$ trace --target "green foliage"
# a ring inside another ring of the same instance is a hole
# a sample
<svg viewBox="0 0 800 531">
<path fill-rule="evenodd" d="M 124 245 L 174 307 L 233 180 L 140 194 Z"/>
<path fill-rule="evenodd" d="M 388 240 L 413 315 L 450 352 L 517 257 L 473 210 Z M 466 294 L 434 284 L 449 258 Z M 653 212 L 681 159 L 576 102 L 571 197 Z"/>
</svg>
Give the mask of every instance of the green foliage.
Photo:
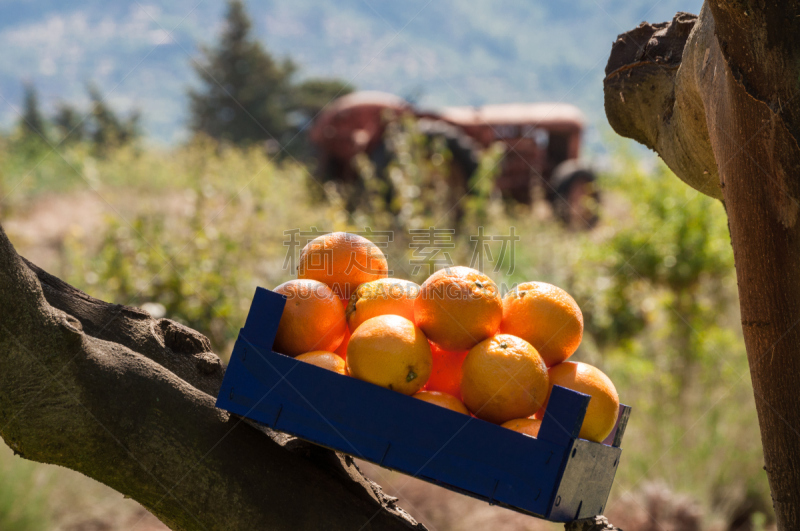
<svg viewBox="0 0 800 531">
<path fill-rule="evenodd" d="M 91 102 L 91 120 L 89 124 L 88 133 L 95 150 L 102 154 L 106 153 L 109 149 L 127 144 L 139 136 L 139 128 L 140 114 L 137 110 L 133 112 L 125 119 L 119 118 L 106 103 L 99 90 L 96 86 L 90 85 L 88 89 Z"/>
<path fill-rule="evenodd" d="M 47 137 L 47 131 L 46 122 L 39 107 L 38 96 L 34 86 L 27 82 L 24 87 L 24 108 L 18 124 L 18 128 L 22 137 L 32 137 L 46 141 Z"/>
<path fill-rule="evenodd" d="M 91 164 L 90 149 L 88 145 L 77 145 L 57 152 L 39 138 L 0 138 L 0 213 L 0 220 L 7 217 L 34 197 L 45 192 L 63 192 L 85 186 L 86 182 L 82 176 L 86 163 Z"/>
<path fill-rule="evenodd" d="M 217 349 L 225 348 L 233 330 L 228 325 L 233 315 L 235 302 L 247 298 L 243 290 L 238 289 L 238 273 L 236 250 L 240 242 L 214 231 L 204 231 L 203 202 L 201 193 L 188 221 L 191 237 L 184 241 L 168 237 L 165 218 L 161 215 L 152 217 L 138 216 L 127 225 L 118 220 L 111 220 L 100 246 L 99 253 L 92 262 L 95 267 L 83 274 L 83 280 L 97 291 L 96 286 L 129 305 L 140 306 L 148 302 L 156 302 L 164 306 L 167 315 L 191 327 L 206 330 Z M 150 242 L 162 242 L 157 247 Z"/>
<path fill-rule="evenodd" d="M 51 123 L 41 114 L 34 85 L 26 85 L 25 112 L 14 134 L 0 137 L 0 149 L 3 155 L 0 159 L 0 219 L 8 215 L 13 207 L 42 191 L 61 192 L 92 184 L 91 168 L 95 157 L 102 158 L 108 156 L 111 151 L 132 147 L 139 136 L 139 113 L 135 111 L 125 118 L 118 115 L 109 107 L 96 87 L 92 86 L 88 88 L 91 104 L 91 111 L 84 115 L 67 103 L 61 103 Z M 59 136 L 55 141 L 47 136 L 52 124 Z"/>
<path fill-rule="evenodd" d="M 216 351 L 225 356 L 245 316 L 256 285 L 272 287 L 288 279 L 294 273 L 287 268 L 283 231 L 295 227 L 328 226 L 329 208 L 311 209 L 305 200 L 302 189 L 293 185 L 302 179 L 302 168 L 291 164 L 277 169 L 262 150 L 220 149 L 217 145 L 200 142 L 170 154 L 147 153 L 135 156 L 124 150 L 117 151 L 112 159 L 97 162 L 96 170 L 111 187 L 103 189 L 103 195 L 110 203 L 134 201 L 143 206 L 131 217 L 121 215 L 109 218 L 101 236 L 74 234 L 64 245 L 67 264 L 67 279 L 96 297 L 136 306 L 152 303 L 162 304 L 168 317 L 200 330 L 209 336 Z M 155 191 L 169 207 L 144 208 Z"/>
<path fill-rule="evenodd" d="M 84 139 L 86 131 L 85 122 L 82 116 L 76 108 L 64 102 L 60 102 L 57 109 L 56 113 L 53 117 L 52 121 L 59 134 L 61 143 L 67 143 L 78 142 Z"/>
<path fill-rule="evenodd" d="M 4 531 L 36 531 L 50 529 L 50 523 L 45 511 L 44 496 L 46 492 L 44 479 L 41 473 L 35 473 L 36 465 L 11 456 L 11 451 L 5 448 L 0 448 L 0 528 Z"/>
<path fill-rule="evenodd" d="M 593 297 L 585 302 L 585 311 L 593 315 L 588 324 L 595 339 L 605 345 L 625 342 L 642 330 L 648 320 L 647 305 L 642 307 L 643 294 L 650 294 L 671 309 L 672 326 L 682 331 L 682 336 L 690 335 L 693 320 L 700 317 L 700 328 L 724 313 L 704 306 L 709 290 L 718 298 L 717 304 L 726 307 L 735 302 L 735 293 L 722 284 L 732 281 L 733 263 L 723 208 L 720 204 L 677 182 L 673 175 L 662 165 L 647 173 L 637 169 L 635 161 L 628 159 L 622 162 L 628 170 L 616 172 L 617 178 L 605 178 L 606 188 L 626 195 L 629 202 L 629 223 L 623 224 L 611 235 L 606 246 L 598 247 L 593 259 L 605 268 L 601 280 L 607 283 L 606 296 L 603 301 Z"/>
</svg>

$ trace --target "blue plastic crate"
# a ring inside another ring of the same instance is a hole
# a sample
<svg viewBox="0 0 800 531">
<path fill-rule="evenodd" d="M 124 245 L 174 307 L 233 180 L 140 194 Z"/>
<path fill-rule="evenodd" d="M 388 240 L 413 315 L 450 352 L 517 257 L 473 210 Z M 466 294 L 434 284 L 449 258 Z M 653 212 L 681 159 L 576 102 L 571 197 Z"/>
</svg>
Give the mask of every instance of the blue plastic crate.
<svg viewBox="0 0 800 531">
<path fill-rule="evenodd" d="M 271 350 L 285 302 L 284 296 L 258 287 L 243 329 L 239 333 L 217 401 L 217 407 L 312 442 L 495 504 L 552 521 L 566 522 L 603 513 L 621 455 L 620 443 L 631 408 L 622 404 L 617 425 L 603 445 L 577 438 L 590 396 L 555 386 L 537 439 L 362 381 L 325 370 Z"/>
</svg>

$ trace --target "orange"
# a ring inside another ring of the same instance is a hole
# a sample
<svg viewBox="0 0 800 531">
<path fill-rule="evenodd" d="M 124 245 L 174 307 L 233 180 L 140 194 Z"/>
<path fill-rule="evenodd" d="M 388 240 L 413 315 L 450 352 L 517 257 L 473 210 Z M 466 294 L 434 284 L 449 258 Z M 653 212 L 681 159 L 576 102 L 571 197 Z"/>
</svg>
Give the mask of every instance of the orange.
<svg viewBox="0 0 800 531">
<path fill-rule="evenodd" d="M 503 317 L 499 332 L 515 335 L 531 343 L 541 355 L 549 368 L 566 360 L 576 351 L 581 341 L 583 332 L 583 317 L 580 309 L 572 297 L 565 290 L 543 282 L 526 282 L 520 284 L 503 298 Z"/>
<path fill-rule="evenodd" d="M 394 315 L 382 315 L 367 320 L 352 333 L 347 350 L 347 364 L 349 375 L 407 395 L 413 395 L 424 386 L 431 372 L 432 359 L 430 347 L 424 333 L 406 318 Z"/>
<path fill-rule="evenodd" d="M 388 314 L 402 316 L 414 322 L 414 300 L 419 293 L 421 287 L 414 282 L 391 278 L 384 278 L 361 284 L 352 294 L 346 310 L 346 316 L 350 331 L 354 331 L 362 323 L 370 318 Z"/>
<path fill-rule="evenodd" d="M 431 343 L 431 347 L 433 362 L 431 375 L 426 385 L 425 389 L 429 391 L 438 391 L 450 394 L 456 397 L 461 397 L 461 368 L 468 351 L 454 352 L 446 351 L 434 343 Z"/>
<path fill-rule="evenodd" d="M 342 358 L 346 360 L 347 348 L 351 335 L 349 328 L 346 327 L 344 337 L 340 345 L 334 352 L 336 354 Z"/>
<path fill-rule="evenodd" d="M 295 359 L 335 372 L 342 375 L 346 374 L 345 366 L 345 361 L 339 356 L 332 352 L 322 351 L 313 351 L 311 352 L 298 355 Z"/>
<path fill-rule="evenodd" d="M 580 432 L 579 437 L 585 439 L 601 443 L 611 432 L 616 422 L 619 410 L 619 398 L 616 390 L 612 382 L 602 371 L 591 365 L 580 362 L 564 362 L 549 369 L 550 388 L 548 392 L 548 398 L 554 384 L 577 391 L 591 396 Z M 545 404 L 536 416 L 542 419 L 547 403 L 546 399 Z"/>
<path fill-rule="evenodd" d="M 320 282 L 312 280 L 291 280 L 277 287 L 274 291 L 285 296 L 287 300 L 279 324 L 273 348 L 277 352 L 292 356 L 316 350 L 334 351 L 342 342 L 347 327 L 343 309 L 340 302 L 328 286 Z"/>
<path fill-rule="evenodd" d="M 479 418 L 499 424 L 509 420 L 531 416 L 539 410 L 544 403 L 549 389 L 547 369 L 541 357 L 529 343 L 515 336 L 504 334 L 500 334 L 483 341 L 470 350 L 462 367 L 461 393 L 464 404 Z"/>
<path fill-rule="evenodd" d="M 534 437 L 538 437 L 538 433 L 541 425 L 542 419 L 526 418 L 516 419 L 510 420 L 502 424 L 503 427 Z"/>
<path fill-rule="evenodd" d="M 467 415 L 469 415 L 469 412 L 462 402 L 458 398 L 446 393 L 435 391 L 421 391 L 412 396 L 418 399 Z"/>
<path fill-rule="evenodd" d="M 388 276 L 387 260 L 380 248 L 362 236 L 341 232 L 336 232 L 318 237 L 311 241 L 301 250 L 298 266 L 298 278 L 318 280 L 328 285 L 344 301 L 348 301 L 352 293 L 360 284 Z"/>
<path fill-rule="evenodd" d="M 502 316 L 502 303 L 497 286 L 489 277 L 471 268 L 457 266 L 440 270 L 432 275 L 422 284 L 420 294 L 414 301 L 416 323 L 432 341 L 448 351 L 458 351 L 467 350 L 495 333 L 499 327 Z"/>
</svg>

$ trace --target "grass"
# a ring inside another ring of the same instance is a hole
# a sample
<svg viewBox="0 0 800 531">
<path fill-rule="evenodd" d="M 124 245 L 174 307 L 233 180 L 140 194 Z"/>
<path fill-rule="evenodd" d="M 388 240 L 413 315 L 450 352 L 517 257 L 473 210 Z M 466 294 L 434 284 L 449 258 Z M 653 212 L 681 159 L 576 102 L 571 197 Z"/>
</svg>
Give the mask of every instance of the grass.
<svg viewBox="0 0 800 531">
<path fill-rule="evenodd" d="M 47 529 L 50 522 L 46 514 L 47 486 L 47 471 L 33 463 L 27 462 L 14 457 L 10 449 L 3 447 L 0 451 L 0 528 L 4 531 L 37 531 Z"/>
<path fill-rule="evenodd" d="M 61 222 L 67 227 L 51 245 L 53 252 L 45 266 L 98 298 L 131 305 L 160 303 L 168 316 L 207 333 L 219 355 L 225 357 L 243 321 L 256 285 L 273 287 L 293 276 L 291 259 L 300 249 L 287 247 L 287 230 L 394 230 L 386 251 L 396 275 L 421 282 L 428 270 L 414 271 L 414 232 L 431 227 L 449 229 L 447 254 L 454 264 L 472 263 L 477 234 L 508 236 L 512 226 L 519 237 L 513 257 L 496 239 L 488 242 L 492 258 L 484 257 L 483 270 L 506 287 L 525 280 L 549 281 L 572 292 L 585 314 L 586 338 L 574 358 L 599 366 L 614 380 L 623 401 L 634 407 L 608 511 L 624 513 L 650 506 L 654 483 L 694 501 L 707 528 L 725 521 L 748 500 L 760 500 L 754 520 L 763 523 L 772 518 L 748 367 L 739 324 L 736 284 L 724 210 L 720 204 L 688 188 L 661 165 L 648 169 L 620 151 L 615 166 L 603 176 L 604 206 L 600 226 L 588 233 L 569 232 L 556 224 L 541 205 L 532 210 L 503 203 L 491 193 L 493 155 L 487 157 L 461 218 L 456 226 L 435 182 L 438 169 L 419 157 L 414 137 L 399 143 L 408 152 L 389 170 L 398 192 L 390 206 L 381 202 L 380 190 L 367 187 L 362 204 L 351 214 L 344 210 L 340 189 L 315 182 L 301 165 L 271 162 L 260 150 L 241 151 L 200 143 L 171 151 L 122 149 L 103 159 L 92 159 L 80 145 L 70 147 L 63 156 L 0 146 L 0 189 L 5 196 L 0 214 L 14 228 L 31 222 L 37 203 L 58 193 L 68 201 L 77 194 L 89 194 L 106 212 L 84 231 L 79 213 Z M 400 498 L 427 507 L 423 512 L 436 529 L 462 529 L 470 512 L 459 498 L 428 487 L 410 487 Z M 29 485 L 39 468 L 22 466 L 11 484 Z M 11 232 L 23 254 L 35 244 Z M 512 518 L 504 529 L 522 529 L 528 526 Z M 25 500 L 27 486 L 5 497 Z M 0 508 L 4 500 L 5 479 L 0 479 Z"/>
</svg>

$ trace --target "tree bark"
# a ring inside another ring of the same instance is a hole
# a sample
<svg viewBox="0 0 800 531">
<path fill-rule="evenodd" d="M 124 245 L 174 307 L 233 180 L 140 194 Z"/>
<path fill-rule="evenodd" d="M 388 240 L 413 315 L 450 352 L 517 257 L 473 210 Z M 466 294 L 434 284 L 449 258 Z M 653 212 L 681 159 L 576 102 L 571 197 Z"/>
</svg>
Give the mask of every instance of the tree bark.
<svg viewBox="0 0 800 531">
<path fill-rule="evenodd" d="M 680 13 L 669 24 L 643 25 L 620 36 L 613 46 L 604 81 L 606 113 L 613 129 L 654 149 L 680 178 L 699 191 L 723 200 L 727 212 L 738 280 L 743 332 L 749 361 L 767 472 L 779 530 L 800 530 L 800 298 L 800 226 L 797 222 L 800 188 L 800 2 L 726 1 L 707 1 L 698 17 Z"/>
<path fill-rule="evenodd" d="M 29 460 L 60 465 L 83 473 L 138 501 L 173 530 L 341 529 L 424 530 L 359 470 L 352 459 L 258 426 L 215 408 L 215 397 L 222 381 L 223 367 L 203 335 L 170 320 L 153 318 L 138 309 L 98 301 L 20 258 L 0 228 L 0 435 L 17 454 Z"/>
</svg>

